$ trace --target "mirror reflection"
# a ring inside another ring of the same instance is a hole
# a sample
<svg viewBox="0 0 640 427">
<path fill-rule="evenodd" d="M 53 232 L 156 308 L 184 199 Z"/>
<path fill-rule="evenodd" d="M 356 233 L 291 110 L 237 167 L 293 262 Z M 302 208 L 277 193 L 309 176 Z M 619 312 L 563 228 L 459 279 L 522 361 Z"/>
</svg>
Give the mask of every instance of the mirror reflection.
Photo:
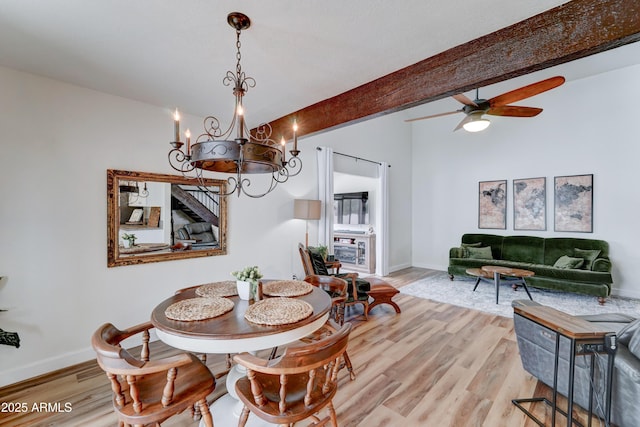
<svg viewBox="0 0 640 427">
<path fill-rule="evenodd" d="M 108 267 L 186 258 L 226 254 L 226 199 L 218 194 L 225 192 L 225 181 L 211 179 L 198 182 L 179 176 L 127 171 L 107 170 L 108 190 Z"/>
</svg>

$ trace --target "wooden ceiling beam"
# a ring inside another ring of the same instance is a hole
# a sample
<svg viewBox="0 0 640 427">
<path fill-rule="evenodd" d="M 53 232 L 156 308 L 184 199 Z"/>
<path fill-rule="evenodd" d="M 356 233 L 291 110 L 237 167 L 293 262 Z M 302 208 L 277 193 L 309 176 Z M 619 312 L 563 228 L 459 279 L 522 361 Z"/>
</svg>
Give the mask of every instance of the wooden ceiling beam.
<svg viewBox="0 0 640 427">
<path fill-rule="evenodd" d="M 640 2 L 636 0 L 574 0 L 515 24 L 446 51 L 333 97 L 314 104 L 270 122 L 274 136 L 279 140 L 281 134 L 289 141 L 292 137 L 292 123 L 295 118 L 299 126 L 298 136 L 310 135 L 367 119 L 402 110 L 466 91 L 496 83 L 601 52 L 640 40 Z"/>
</svg>

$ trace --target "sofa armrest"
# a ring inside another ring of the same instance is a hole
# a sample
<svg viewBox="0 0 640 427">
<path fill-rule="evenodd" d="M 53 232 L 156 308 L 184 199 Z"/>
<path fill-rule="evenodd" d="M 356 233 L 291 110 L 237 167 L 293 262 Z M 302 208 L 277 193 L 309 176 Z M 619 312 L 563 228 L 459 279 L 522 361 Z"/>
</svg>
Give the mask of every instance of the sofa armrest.
<svg viewBox="0 0 640 427">
<path fill-rule="evenodd" d="M 640 384 L 640 360 L 638 359 L 630 352 L 626 346 L 620 346 L 615 359 L 615 367 L 619 370 L 621 375 L 629 381 L 636 384 Z"/>
<path fill-rule="evenodd" d="M 463 249 L 460 247 L 454 247 L 450 249 L 449 254 L 449 258 L 463 258 Z"/>
<path fill-rule="evenodd" d="M 602 258 L 598 258 L 594 260 L 592 267 L 592 271 L 603 272 L 610 272 L 611 270 L 611 263 L 609 259 Z"/>
</svg>

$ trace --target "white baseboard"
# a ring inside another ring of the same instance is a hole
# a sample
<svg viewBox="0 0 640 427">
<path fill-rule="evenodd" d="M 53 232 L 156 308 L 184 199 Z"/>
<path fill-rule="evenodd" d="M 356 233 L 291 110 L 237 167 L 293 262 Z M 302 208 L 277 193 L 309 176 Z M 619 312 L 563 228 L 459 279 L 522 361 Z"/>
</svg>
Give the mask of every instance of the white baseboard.
<svg viewBox="0 0 640 427">
<path fill-rule="evenodd" d="M 13 369 L 0 371 L 0 387 L 4 387 L 19 382 L 23 381 L 61 369 L 92 360 L 96 358 L 96 354 L 91 346 L 77 351 L 65 353 L 61 355 L 55 356 Z M 127 348 L 141 345 L 141 338 L 138 336 L 130 338 L 126 341 L 124 347 Z M 154 341 L 158 340 L 155 330 L 150 330 L 150 341 Z"/>
<path fill-rule="evenodd" d="M 442 266 L 443 265 L 438 265 L 419 263 L 415 263 L 410 266 L 421 268 L 423 268 L 435 270 L 442 271 L 446 272 L 448 268 L 448 265 Z"/>
<path fill-rule="evenodd" d="M 88 361 L 96 357 L 95 353 L 92 348 L 85 348 L 85 349 L 60 355 L 42 360 L 13 369 L 0 372 L 0 387 L 2 387 L 19 382 L 60 369 L 70 366 Z"/>
<path fill-rule="evenodd" d="M 389 267 L 389 272 L 391 273 L 404 269 L 412 267 L 412 264 L 410 263 L 403 263 L 405 264 L 401 264 Z"/>
<path fill-rule="evenodd" d="M 640 299 L 640 291 L 634 291 L 624 290 L 614 287 L 612 287 L 611 291 L 612 295 L 619 296 L 617 297 L 636 299 Z"/>
</svg>

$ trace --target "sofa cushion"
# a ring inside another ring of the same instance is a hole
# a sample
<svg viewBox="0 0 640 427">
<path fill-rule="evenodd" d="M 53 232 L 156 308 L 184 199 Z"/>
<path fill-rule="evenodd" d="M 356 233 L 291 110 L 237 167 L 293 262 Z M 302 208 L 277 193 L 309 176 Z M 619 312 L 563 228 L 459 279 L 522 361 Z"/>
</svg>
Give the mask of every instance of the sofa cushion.
<svg viewBox="0 0 640 427">
<path fill-rule="evenodd" d="M 476 243 L 480 242 L 484 246 L 490 246 L 492 249 L 492 254 L 494 259 L 503 259 L 501 252 L 503 241 L 503 236 L 490 234 L 474 234 L 468 233 L 462 235 L 461 242 L 466 244 L 471 243 Z"/>
<path fill-rule="evenodd" d="M 197 240 L 198 242 L 207 243 L 216 243 L 217 240 L 213 232 L 213 227 L 211 223 L 202 222 L 200 223 L 195 223 L 185 224 L 184 228 L 189 234 L 189 238 Z"/>
<path fill-rule="evenodd" d="M 491 248 L 489 245 L 484 247 L 465 247 L 464 250 L 465 254 L 465 258 L 484 259 L 489 259 L 489 260 L 493 259 Z"/>
<path fill-rule="evenodd" d="M 639 329 L 640 331 L 640 319 L 636 319 L 628 324 L 618 332 L 617 337 L 619 343 L 623 345 L 629 345 L 631 340 L 634 336 Z"/>
<path fill-rule="evenodd" d="M 503 241 L 502 250 L 502 255 L 501 259 L 518 262 L 522 262 L 538 264 L 544 264 L 544 249 L 545 239 L 540 237 L 528 236 L 506 236 Z"/>
<path fill-rule="evenodd" d="M 629 342 L 628 347 L 629 350 L 635 357 L 640 359 L 640 334 L 639 329 L 636 329 L 633 334 Z"/>
<path fill-rule="evenodd" d="M 563 255 L 554 263 L 553 267 L 557 268 L 566 269 L 575 269 L 579 268 L 584 264 L 585 260 L 582 258 L 576 258 Z"/>
<path fill-rule="evenodd" d="M 473 243 L 461 243 L 461 247 L 463 248 L 472 247 L 477 248 L 482 247 L 482 242 L 477 242 Z"/>
<path fill-rule="evenodd" d="M 579 256 L 575 254 L 575 248 L 586 250 L 601 250 L 600 258 L 608 258 L 609 247 L 606 241 L 594 239 L 570 238 L 545 238 L 544 260 L 543 264 L 552 265 L 561 255 L 576 256 Z"/>
<path fill-rule="evenodd" d="M 592 270 L 593 262 L 601 255 L 601 250 L 596 249 L 592 250 L 587 250 L 576 248 L 574 248 L 574 256 L 577 257 L 583 258 L 585 262 L 582 268 L 586 270 Z"/>
</svg>

